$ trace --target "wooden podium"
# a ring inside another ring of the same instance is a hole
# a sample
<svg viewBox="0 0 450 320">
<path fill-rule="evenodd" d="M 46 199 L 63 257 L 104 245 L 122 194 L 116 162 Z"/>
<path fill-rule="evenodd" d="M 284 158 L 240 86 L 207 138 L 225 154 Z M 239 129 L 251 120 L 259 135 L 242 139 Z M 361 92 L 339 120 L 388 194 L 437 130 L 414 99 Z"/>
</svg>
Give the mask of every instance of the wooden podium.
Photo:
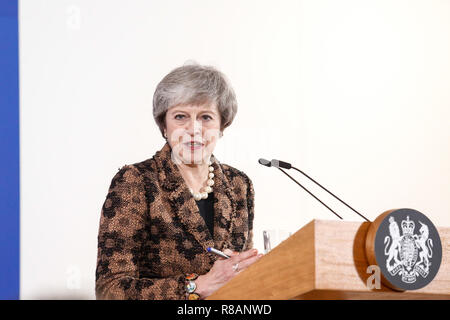
<svg viewBox="0 0 450 320">
<path fill-rule="evenodd" d="M 317 220 L 313 220 L 275 248 L 253 265 L 242 272 L 208 298 L 210 300 L 257 300 L 261 299 L 276 300 L 299 299 L 450 299 L 450 228 L 437 228 L 441 238 L 442 246 L 442 261 L 439 271 L 433 281 L 422 289 L 411 291 L 398 292 L 381 285 L 381 289 L 367 289 L 367 279 L 373 274 L 367 271 L 368 263 L 365 252 L 365 241 L 368 228 L 370 223 Z"/>
</svg>

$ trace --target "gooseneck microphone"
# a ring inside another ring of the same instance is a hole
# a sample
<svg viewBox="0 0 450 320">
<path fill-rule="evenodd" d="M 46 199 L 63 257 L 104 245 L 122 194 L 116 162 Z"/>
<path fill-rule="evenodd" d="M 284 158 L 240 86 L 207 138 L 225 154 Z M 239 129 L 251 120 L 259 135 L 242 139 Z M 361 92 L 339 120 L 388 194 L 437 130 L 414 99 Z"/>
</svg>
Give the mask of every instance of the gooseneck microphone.
<svg viewBox="0 0 450 320">
<path fill-rule="evenodd" d="M 328 193 L 345 205 L 364 219 L 368 222 L 371 222 L 366 217 L 354 209 L 342 200 L 320 184 L 312 178 L 302 171 L 294 167 L 289 163 L 282 161 L 274 159 L 270 161 L 261 158 L 257 161 L 261 164 L 268 167 L 276 167 L 302 188 L 323 205 L 328 209 L 334 214 L 342 220 L 344 219 L 333 210 L 329 207 L 295 179 L 285 172 L 283 169 L 293 169 L 299 172 Z"/>
</svg>

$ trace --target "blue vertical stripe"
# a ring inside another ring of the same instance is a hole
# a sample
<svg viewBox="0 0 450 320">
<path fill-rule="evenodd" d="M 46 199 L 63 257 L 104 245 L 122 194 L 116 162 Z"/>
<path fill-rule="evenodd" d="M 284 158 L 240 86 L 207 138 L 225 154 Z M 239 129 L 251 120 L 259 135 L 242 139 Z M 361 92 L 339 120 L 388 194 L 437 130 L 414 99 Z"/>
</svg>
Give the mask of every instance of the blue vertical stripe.
<svg viewBox="0 0 450 320">
<path fill-rule="evenodd" d="M 0 299 L 19 299 L 20 279 L 20 181 L 19 163 L 20 159 L 19 152 L 19 81 L 18 48 L 18 0 L 0 0 Z"/>
</svg>

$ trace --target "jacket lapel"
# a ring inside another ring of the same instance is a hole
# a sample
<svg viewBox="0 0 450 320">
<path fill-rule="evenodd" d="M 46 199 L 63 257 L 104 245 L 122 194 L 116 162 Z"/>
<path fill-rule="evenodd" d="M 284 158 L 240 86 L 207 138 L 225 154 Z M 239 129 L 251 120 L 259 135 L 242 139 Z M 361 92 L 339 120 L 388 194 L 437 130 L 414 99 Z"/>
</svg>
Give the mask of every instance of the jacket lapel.
<svg viewBox="0 0 450 320">
<path fill-rule="evenodd" d="M 214 239 L 215 247 L 222 250 L 231 246 L 230 238 L 232 230 L 232 222 L 235 215 L 235 210 L 232 192 L 229 182 L 224 173 L 223 168 L 218 160 L 214 156 L 213 160 L 214 174 L 214 181 L 215 183 L 213 187 L 214 197 Z"/>
<path fill-rule="evenodd" d="M 214 240 L 210 233 L 204 220 L 201 216 L 198 207 L 187 186 L 178 168 L 172 159 L 170 146 L 167 142 L 162 149 L 155 154 L 155 159 L 159 168 L 158 173 L 161 186 L 163 191 L 167 193 L 167 197 L 174 215 L 186 229 L 202 246 L 206 253 L 207 247 L 222 249 L 228 246 L 229 239 L 231 228 L 231 222 L 234 210 L 230 187 L 219 162 L 212 156 L 215 177 L 213 189 L 214 197 Z"/>
</svg>

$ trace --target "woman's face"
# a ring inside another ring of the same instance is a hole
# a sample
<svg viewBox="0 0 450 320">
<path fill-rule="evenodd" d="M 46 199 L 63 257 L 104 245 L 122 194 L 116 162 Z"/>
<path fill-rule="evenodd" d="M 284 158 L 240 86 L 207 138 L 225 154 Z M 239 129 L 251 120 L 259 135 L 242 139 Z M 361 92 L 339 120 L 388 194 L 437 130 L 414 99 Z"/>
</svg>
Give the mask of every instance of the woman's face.
<svg viewBox="0 0 450 320">
<path fill-rule="evenodd" d="M 216 105 L 186 105 L 176 106 L 169 108 L 166 114 L 166 132 L 168 142 L 172 149 L 172 160 L 181 162 L 187 165 L 200 164 L 207 161 L 211 155 L 220 136 L 220 115 Z"/>
</svg>

